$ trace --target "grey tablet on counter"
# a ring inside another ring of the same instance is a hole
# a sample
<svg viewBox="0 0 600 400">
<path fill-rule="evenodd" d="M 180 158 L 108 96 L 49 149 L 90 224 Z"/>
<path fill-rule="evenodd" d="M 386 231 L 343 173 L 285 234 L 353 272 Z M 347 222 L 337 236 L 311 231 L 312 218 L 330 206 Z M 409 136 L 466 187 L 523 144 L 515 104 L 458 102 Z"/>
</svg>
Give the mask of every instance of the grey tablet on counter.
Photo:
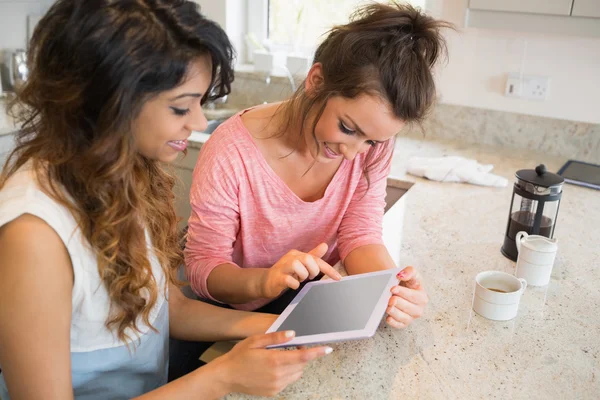
<svg viewBox="0 0 600 400">
<path fill-rule="evenodd" d="M 266 333 L 291 330 L 296 332 L 295 338 L 290 341 L 280 345 L 269 346 L 269 348 L 295 346 L 351 340 L 367 338 L 373 336 L 385 313 L 391 294 L 390 289 L 399 283 L 396 276 L 403 268 L 394 269 L 345 277 L 341 281 L 325 280 L 307 283 L 304 287 L 268 330 Z"/>
</svg>

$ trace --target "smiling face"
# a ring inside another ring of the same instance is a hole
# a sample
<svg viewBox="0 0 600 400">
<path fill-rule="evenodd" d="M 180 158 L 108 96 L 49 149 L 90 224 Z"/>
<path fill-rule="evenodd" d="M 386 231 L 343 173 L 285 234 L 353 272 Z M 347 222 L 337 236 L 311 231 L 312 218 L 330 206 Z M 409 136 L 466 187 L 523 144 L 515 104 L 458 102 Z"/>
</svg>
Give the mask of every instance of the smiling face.
<svg viewBox="0 0 600 400">
<path fill-rule="evenodd" d="M 359 154 L 366 152 L 372 147 L 391 139 L 404 127 L 405 122 L 394 116 L 388 103 L 378 96 L 365 94 L 352 98 L 337 96 L 329 99 L 315 129 L 315 135 L 319 150 L 309 128 L 305 133 L 306 143 L 312 155 L 318 162 L 329 163 L 341 157 L 351 161 Z M 306 87 L 308 93 L 321 83 L 320 66 L 315 65 L 308 74 Z"/>
<path fill-rule="evenodd" d="M 132 130 L 135 144 L 138 152 L 148 159 L 164 162 L 171 162 L 187 147 L 187 139 L 193 131 L 204 131 L 207 126 L 207 120 L 202 111 L 200 101 L 210 86 L 211 80 L 211 61 L 208 55 L 199 58 L 189 66 L 187 77 L 181 85 L 170 90 L 161 93 L 144 104 L 140 113 L 134 121 Z"/>
</svg>

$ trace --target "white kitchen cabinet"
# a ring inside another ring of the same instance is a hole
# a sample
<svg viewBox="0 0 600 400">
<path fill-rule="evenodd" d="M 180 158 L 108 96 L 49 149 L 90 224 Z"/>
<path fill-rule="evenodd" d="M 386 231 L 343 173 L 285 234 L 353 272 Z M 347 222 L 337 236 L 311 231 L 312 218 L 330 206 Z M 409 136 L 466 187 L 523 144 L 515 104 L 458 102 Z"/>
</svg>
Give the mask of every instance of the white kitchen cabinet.
<svg viewBox="0 0 600 400">
<path fill-rule="evenodd" d="M 573 0 L 470 0 L 470 8 L 472 9 L 494 11 L 516 12 L 540 14 L 563 15 L 570 15 L 573 2 Z M 598 0 L 588 0 L 591 1 L 598 2 Z"/>
<path fill-rule="evenodd" d="M 571 16 L 584 17 L 589 17 L 600 18 L 600 0 L 574 0 L 572 12 Z"/>
<path fill-rule="evenodd" d="M 188 220 L 191 213 L 191 207 L 189 198 L 189 194 L 192 180 L 192 170 L 176 167 L 175 170 L 177 177 L 174 190 L 175 194 L 175 204 L 176 214 L 179 219 L 178 229 L 180 230 L 187 226 Z"/>
<path fill-rule="evenodd" d="M 563 35 L 572 35 L 590 37 L 600 37 L 600 0 L 470 0 L 465 17 L 465 26 L 475 28 L 506 30 L 522 32 L 545 33 Z"/>
<path fill-rule="evenodd" d="M 188 148 L 188 154 L 184 157 L 180 156 L 174 163 L 174 167 L 176 175 L 176 181 L 174 189 L 175 195 L 175 204 L 176 214 L 180 220 L 178 227 L 180 230 L 186 228 L 191 211 L 189 196 L 192 180 L 193 170 L 199 154 L 199 150 L 195 148 Z"/>
<path fill-rule="evenodd" d="M 402 252 L 401 254 L 403 235 L 404 229 L 403 225 L 406 206 L 405 196 L 414 183 L 405 181 L 391 177 L 388 177 L 386 193 L 386 203 L 385 212 L 382 225 L 382 239 L 387 249 L 395 264 L 401 266 Z"/>
</svg>

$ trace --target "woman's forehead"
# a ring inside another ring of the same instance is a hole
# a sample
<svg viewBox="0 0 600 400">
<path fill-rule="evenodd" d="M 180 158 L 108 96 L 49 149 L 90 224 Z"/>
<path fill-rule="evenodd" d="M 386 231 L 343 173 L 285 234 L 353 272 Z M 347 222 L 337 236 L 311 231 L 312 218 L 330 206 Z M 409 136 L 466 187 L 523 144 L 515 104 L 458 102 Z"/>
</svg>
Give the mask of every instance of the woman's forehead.
<svg viewBox="0 0 600 400">
<path fill-rule="evenodd" d="M 399 133 L 406 123 L 394 115 L 388 102 L 382 99 L 378 96 L 364 94 L 353 98 L 347 98 L 339 96 L 330 99 L 328 105 L 336 115 L 346 121 L 353 124 L 352 129 L 358 128 L 369 139 L 377 141 L 384 141 Z"/>
</svg>

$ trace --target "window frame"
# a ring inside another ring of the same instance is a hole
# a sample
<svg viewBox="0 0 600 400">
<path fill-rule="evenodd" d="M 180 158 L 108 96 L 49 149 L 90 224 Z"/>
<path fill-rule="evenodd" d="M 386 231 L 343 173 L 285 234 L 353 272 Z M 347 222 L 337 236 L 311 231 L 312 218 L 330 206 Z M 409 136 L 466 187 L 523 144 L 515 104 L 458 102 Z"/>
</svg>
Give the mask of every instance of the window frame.
<svg viewBox="0 0 600 400">
<path fill-rule="evenodd" d="M 254 33 L 258 42 L 262 44 L 268 38 L 269 22 L 269 0 L 247 0 L 247 33 Z M 246 45 L 246 58 L 249 63 L 253 63 L 253 49 L 251 45 Z"/>
</svg>

